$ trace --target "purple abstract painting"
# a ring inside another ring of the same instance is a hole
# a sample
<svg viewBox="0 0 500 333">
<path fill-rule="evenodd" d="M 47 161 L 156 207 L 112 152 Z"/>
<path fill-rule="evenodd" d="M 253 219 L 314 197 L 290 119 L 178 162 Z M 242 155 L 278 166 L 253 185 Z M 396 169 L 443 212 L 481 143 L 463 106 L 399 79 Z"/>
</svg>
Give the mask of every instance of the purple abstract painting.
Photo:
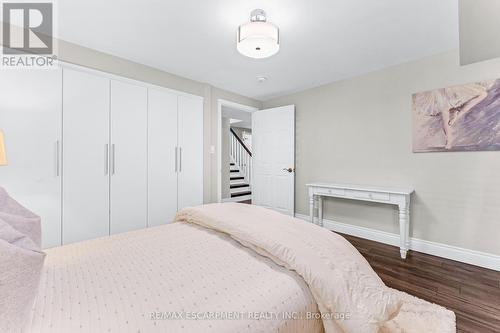
<svg viewBox="0 0 500 333">
<path fill-rule="evenodd" d="M 500 150 L 500 79 L 417 93 L 413 95 L 413 152 L 420 152 Z"/>
</svg>

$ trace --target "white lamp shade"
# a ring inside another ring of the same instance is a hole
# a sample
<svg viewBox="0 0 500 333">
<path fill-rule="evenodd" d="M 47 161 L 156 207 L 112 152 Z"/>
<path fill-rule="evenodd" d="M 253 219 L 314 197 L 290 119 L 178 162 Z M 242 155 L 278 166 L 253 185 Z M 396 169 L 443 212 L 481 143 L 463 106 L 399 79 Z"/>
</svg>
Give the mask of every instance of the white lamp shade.
<svg viewBox="0 0 500 333">
<path fill-rule="evenodd" d="M 4 138 L 3 134 L 0 130 L 0 165 L 7 165 L 6 150 L 5 152 Z"/>
<path fill-rule="evenodd" d="M 279 51 L 279 29 L 274 24 L 267 22 L 250 22 L 239 26 L 238 33 L 237 50 L 242 54 L 249 57 L 258 59 L 270 57 Z"/>
</svg>

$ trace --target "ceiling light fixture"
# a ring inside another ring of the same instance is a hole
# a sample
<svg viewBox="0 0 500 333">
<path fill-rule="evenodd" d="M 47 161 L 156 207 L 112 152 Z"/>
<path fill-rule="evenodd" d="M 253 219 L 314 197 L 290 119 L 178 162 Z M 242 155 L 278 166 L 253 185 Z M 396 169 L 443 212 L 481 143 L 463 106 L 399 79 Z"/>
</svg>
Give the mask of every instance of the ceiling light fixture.
<svg viewBox="0 0 500 333">
<path fill-rule="evenodd" d="M 278 52 L 280 47 L 279 30 L 277 26 L 267 21 L 266 13 L 261 9 L 256 9 L 251 12 L 250 22 L 239 26 L 237 36 L 237 50 L 242 54 L 248 57 L 259 59 L 270 57 Z"/>
</svg>

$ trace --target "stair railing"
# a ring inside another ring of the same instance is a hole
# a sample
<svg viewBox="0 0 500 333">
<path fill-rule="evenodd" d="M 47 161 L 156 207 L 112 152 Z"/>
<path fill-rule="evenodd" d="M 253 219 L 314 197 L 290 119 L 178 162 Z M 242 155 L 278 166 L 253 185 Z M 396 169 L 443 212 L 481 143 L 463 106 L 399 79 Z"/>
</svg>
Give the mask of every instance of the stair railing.
<svg viewBox="0 0 500 333">
<path fill-rule="evenodd" d="M 252 154 L 250 150 L 244 143 L 237 135 L 231 127 L 230 129 L 230 155 L 231 159 L 239 169 L 245 180 L 249 184 L 251 184 Z"/>
</svg>

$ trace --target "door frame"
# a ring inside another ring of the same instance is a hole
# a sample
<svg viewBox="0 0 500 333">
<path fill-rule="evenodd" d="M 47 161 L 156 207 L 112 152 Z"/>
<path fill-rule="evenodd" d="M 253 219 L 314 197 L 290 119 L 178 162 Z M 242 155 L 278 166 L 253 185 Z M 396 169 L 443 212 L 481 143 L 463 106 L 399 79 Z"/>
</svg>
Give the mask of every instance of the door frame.
<svg viewBox="0 0 500 333">
<path fill-rule="evenodd" d="M 225 106 L 252 113 L 261 109 L 258 108 L 222 99 L 218 99 L 217 102 L 218 105 L 217 110 L 217 178 L 216 176 L 217 184 L 217 202 L 222 202 L 222 140 L 222 107 Z"/>
</svg>

